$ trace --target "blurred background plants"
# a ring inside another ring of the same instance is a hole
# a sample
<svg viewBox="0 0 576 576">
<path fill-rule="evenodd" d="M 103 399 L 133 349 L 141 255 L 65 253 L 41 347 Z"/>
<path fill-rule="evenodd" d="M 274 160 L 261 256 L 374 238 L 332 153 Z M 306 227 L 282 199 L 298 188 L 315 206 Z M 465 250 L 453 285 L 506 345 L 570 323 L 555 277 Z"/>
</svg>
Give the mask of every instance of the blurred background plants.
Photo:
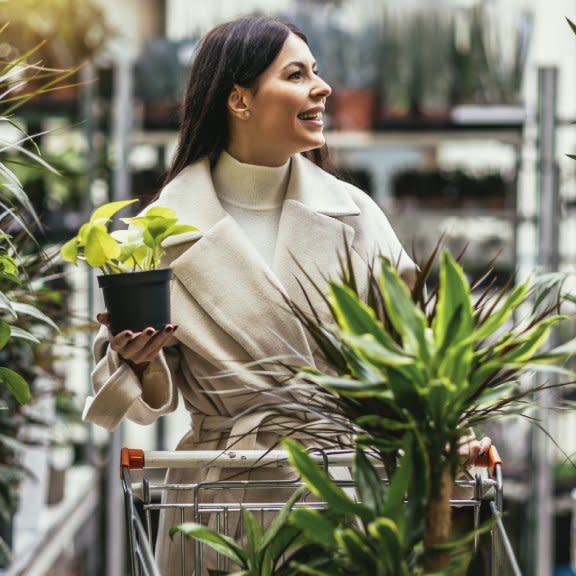
<svg viewBox="0 0 576 576">
<path fill-rule="evenodd" d="M 62 70 L 74 68 L 88 60 L 94 59 L 103 49 L 115 30 L 110 24 L 103 8 L 96 2 L 89 0 L 78 1 L 74 0 L 4 0 L 0 5 L 0 21 L 10 23 L 2 36 L 3 57 L 10 59 L 16 58 L 27 52 L 31 47 L 38 46 L 35 56 L 45 69 L 58 69 Z"/>
<path fill-rule="evenodd" d="M 16 109 L 32 98 L 66 81 L 71 72 L 41 69 L 35 62 L 36 54 L 33 48 L 15 59 L 0 62 L 0 361 L 0 518 L 3 528 L 0 543 L 0 563 L 5 566 L 10 560 L 11 523 L 18 504 L 17 489 L 27 475 L 32 475 L 22 464 L 23 451 L 27 442 L 24 431 L 28 425 L 48 426 L 50 422 L 25 408 L 35 394 L 34 384 L 40 377 L 55 373 L 51 345 L 58 330 L 55 320 L 66 326 L 65 291 L 61 291 L 60 278 L 50 255 L 42 249 L 35 238 L 34 231 L 42 229 L 39 219 L 21 181 L 6 162 L 6 158 L 15 159 L 22 165 L 34 165 L 51 173 L 56 173 L 42 156 L 33 139 L 11 116 Z M 42 394 L 56 394 L 56 389 L 42 389 Z M 31 79 L 40 83 L 30 89 Z"/>
</svg>

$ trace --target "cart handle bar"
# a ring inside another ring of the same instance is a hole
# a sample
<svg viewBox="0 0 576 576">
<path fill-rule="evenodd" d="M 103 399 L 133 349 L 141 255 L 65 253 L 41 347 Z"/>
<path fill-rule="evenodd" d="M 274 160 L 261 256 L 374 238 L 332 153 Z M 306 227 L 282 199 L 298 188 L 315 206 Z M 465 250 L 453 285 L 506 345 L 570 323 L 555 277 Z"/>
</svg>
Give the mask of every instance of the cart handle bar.
<svg viewBox="0 0 576 576">
<path fill-rule="evenodd" d="M 121 466 L 130 469 L 157 468 L 202 468 L 206 467 L 229 468 L 247 468 L 255 466 L 272 466 L 282 468 L 289 467 L 288 452 L 284 450 L 228 450 L 160 451 L 147 451 L 124 447 L 121 451 Z M 319 463 L 348 466 L 352 465 L 354 455 L 352 451 L 340 452 L 310 453 L 311 458 Z M 495 447 L 491 446 L 487 453 L 476 458 L 474 465 L 488 468 L 493 476 L 495 465 L 501 465 L 502 461 Z"/>
</svg>

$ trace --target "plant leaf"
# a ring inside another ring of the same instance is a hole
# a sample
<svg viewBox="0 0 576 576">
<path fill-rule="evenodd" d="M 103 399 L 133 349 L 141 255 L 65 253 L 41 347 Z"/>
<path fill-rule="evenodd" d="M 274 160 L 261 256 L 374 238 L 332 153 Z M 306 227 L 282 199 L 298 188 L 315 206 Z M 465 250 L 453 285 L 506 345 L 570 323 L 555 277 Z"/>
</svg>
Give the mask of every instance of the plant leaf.
<svg viewBox="0 0 576 576">
<path fill-rule="evenodd" d="M 194 523 L 184 523 L 170 528 L 170 535 L 171 539 L 178 532 L 182 533 L 186 536 L 197 540 L 208 545 L 218 553 L 225 556 L 245 569 L 248 567 L 248 556 L 245 550 L 242 548 L 231 538 L 214 531 L 207 527 Z"/>
<path fill-rule="evenodd" d="M 73 238 L 70 240 L 68 240 L 60 250 L 60 255 L 66 262 L 70 262 L 75 265 L 78 261 L 78 238 Z"/>
<path fill-rule="evenodd" d="M 20 339 L 25 340 L 31 342 L 35 344 L 39 344 L 41 342 L 32 333 L 17 326 L 11 326 L 11 337 Z"/>
<path fill-rule="evenodd" d="M 283 443 L 289 454 L 290 462 L 301 475 L 303 480 L 310 491 L 318 497 L 325 501 L 329 507 L 339 513 L 351 515 L 357 515 L 365 521 L 370 521 L 373 515 L 371 511 L 365 507 L 352 501 L 341 488 L 334 483 L 325 472 L 321 470 L 302 447 L 294 441 L 290 439 L 284 439 Z"/>
<path fill-rule="evenodd" d="M 8 390 L 20 404 L 25 404 L 29 402 L 30 398 L 30 390 L 28 384 L 24 379 L 24 378 L 11 369 L 4 367 L 0 367 L 0 381 Z"/>
<path fill-rule="evenodd" d="M 254 567 L 256 566 L 256 559 L 257 551 L 260 547 L 263 534 L 263 530 L 262 528 L 252 513 L 242 506 L 241 511 L 242 521 L 246 535 L 248 548 L 249 566 Z"/>
<path fill-rule="evenodd" d="M 2 320 L 0 320 L 0 350 L 4 348 L 9 340 L 11 335 L 11 328 L 9 324 Z"/>
<path fill-rule="evenodd" d="M 328 518 L 326 514 L 321 511 L 308 508 L 299 508 L 292 511 L 290 519 L 310 540 L 330 549 L 336 547 L 336 542 L 334 536 L 334 525 Z"/>
<path fill-rule="evenodd" d="M 381 516 L 385 498 L 384 485 L 382 480 L 365 454 L 363 450 L 356 449 L 354 464 L 354 478 L 361 500 L 367 507 L 373 511 L 375 516 Z"/>
<path fill-rule="evenodd" d="M 381 267 L 380 284 L 388 316 L 395 330 L 402 336 L 404 349 L 408 354 L 416 356 L 424 362 L 429 362 L 430 356 L 425 334 L 426 320 L 423 314 L 413 303 L 407 286 L 390 261 L 386 258 L 381 258 Z"/>
<path fill-rule="evenodd" d="M 135 200 L 123 200 L 107 203 L 97 208 L 92 214 L 89 221 L 90 223 L 104 225 L 118 212 L 127 206 L 133 204 L 139 200 L 133 199 Z"/>
<path fill-rule="evenodd" d="M 29 304 L 18 302 L 13 302 L 13 306 L 16 312 L 19 314 L 25 315 L 36 319 L 52 327 L 55 331 L 59 332 L 59 327 L 55 324 L 53 320 L 36 307 Z"/>
<path fill-rule="evenodd" d="M 398 353 L 402 352 L 401 348 L 396 344 L 377 319 L 373 310 L 368 306 L 348 287 L 331 282 L 329 287 L 333 308 L 338 325 L 345 331 L 359 336 L 370 335 L 384 347 Z"/>
<path fill-rule="evenodd" d="M 103 224 L 94 224 L 88 229 L 85 244 L 85 258 L 89 265 L 96 268 L 100 268 L 105 265 L 107 261 L 118 258 L 121 251 L 120 245 L 110 235 Z"/>
</svg>

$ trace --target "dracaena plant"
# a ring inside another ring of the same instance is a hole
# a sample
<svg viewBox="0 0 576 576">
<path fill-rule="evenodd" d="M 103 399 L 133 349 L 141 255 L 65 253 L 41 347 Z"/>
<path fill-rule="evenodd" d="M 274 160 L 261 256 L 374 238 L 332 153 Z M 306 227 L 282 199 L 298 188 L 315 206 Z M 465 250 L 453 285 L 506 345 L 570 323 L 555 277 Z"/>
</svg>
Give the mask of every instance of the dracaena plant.
<svg viewBox="0 0 576 576">
<path fill-rule="evenodd" d="M 492 419 L 519 414 L 526 408 L 528 397 L 547 385 L 520 385 L 522 376 L 541 369 L 571 375 L 562 365 L 576 350 L 574 339 L 548 351 L 546 344 L 551 330 L 566 319 L 555 306 L 547 305 L 538 283 L 527 281 L 495 292 L 490 286 L 476 297 L 461 267 L 448 252 L 442 252 L 439 283 L 427 296 L 425 286 L 435 255 L 419 270 L 411 291 L 388 259 L 382 257 L 371 273 L 367 300 L 359 295 L 356 278 L 349 255 L 343 267 L 342 282 L 331 282 L 325 299 L 332 321 L 324 321 L 319 310 L 304 310 L 291 300 L 287 302 L 323 352 L 326 368 L 293 368 L 293 381 L 282 387 L 281 394 L 304 395 L 306 402 L 294 403 L 294 409 L 325 416 L 330 427 L 343 426 L 355 434 L 355 445 L 377 449 L 386 463 L 389 475 L 393 477 L 403 437 L 408 431 L 414 437 L 420 464 L 418 469 L 426 485 L 424 542 L 427 570 L 434 570 L 446 565 L 449 556 L 433 553 L 449 541 L 451 527 L 449 500 L 452 483 L 459 471 L 459 447 L 470 428 Z M 544 292 L 550 292 L 556 283 L 549 282 Z"/>
<path fill-rule="evenodd" d="M 378 576 L 414 576 L 421 573 L 423 517 L 423 492 L 420 486 L 421 476 L 415 473 L 413 458 L 413 437 L 407 434 L 402 441 L 405 452 L 402 463 L 390 484 L 385 484 L 365 451 L 356 448 L 352 475 L 358 499 L 354 499 L 314 462 L 304 448 L 289 438 L 283 442 L 291 462 L 312 494 L 325 503 L 326 509 L 299 508 L 292 511 L 290 519 L 291 523 L 300 528 L 305 536 L 319 547 L 319 551 L 304 564 L 291 563 L 302 574 L 345 576 L 361 576 L 367 574 Z"/>
<path fill-rule="evenodd" d="M 130 218 L 121 218 L 123 222 L 129 225 L 128 229 L 109 232 L 108 229 L 113 217 L 121 210 L 137 201 L 135 200 L 110 202 L 97 208 L 88 221 L 81 226 L 77 235 L 66 243 L 61 250 L 62 259 L 75 264 L 84 259 L 91 267 L 98 268 L 105 274 L 153 270 L 159 267 L 164 251 L 161 243 L 168 237 L 179 234 L 197 231 L 195 227 L 179 223 L 175 212 L 171 209 L 163 207 L 151 207 L 142 215 Z"/>
</svg>

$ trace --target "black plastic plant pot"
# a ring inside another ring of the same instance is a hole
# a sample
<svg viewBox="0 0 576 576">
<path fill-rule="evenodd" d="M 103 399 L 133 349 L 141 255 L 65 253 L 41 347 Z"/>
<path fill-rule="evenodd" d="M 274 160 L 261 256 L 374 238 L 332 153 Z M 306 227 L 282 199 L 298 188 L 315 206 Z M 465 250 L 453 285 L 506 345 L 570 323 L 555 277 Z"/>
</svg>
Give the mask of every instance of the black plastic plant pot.
<svg viewBox="0 0 576 576">
<path fill-rule="evenodd" d="M 98 284 L 102 288 L 105 305 L 109 315 L 110 329 L 113 335 L 125 330 L 140 331 L 150 326 L 159 329 L 170 322 L 170 280 L 172 276 L 172 270 L 168 268 L 156 270 L 106 275 L 98 276 Z"/>
</svg>

